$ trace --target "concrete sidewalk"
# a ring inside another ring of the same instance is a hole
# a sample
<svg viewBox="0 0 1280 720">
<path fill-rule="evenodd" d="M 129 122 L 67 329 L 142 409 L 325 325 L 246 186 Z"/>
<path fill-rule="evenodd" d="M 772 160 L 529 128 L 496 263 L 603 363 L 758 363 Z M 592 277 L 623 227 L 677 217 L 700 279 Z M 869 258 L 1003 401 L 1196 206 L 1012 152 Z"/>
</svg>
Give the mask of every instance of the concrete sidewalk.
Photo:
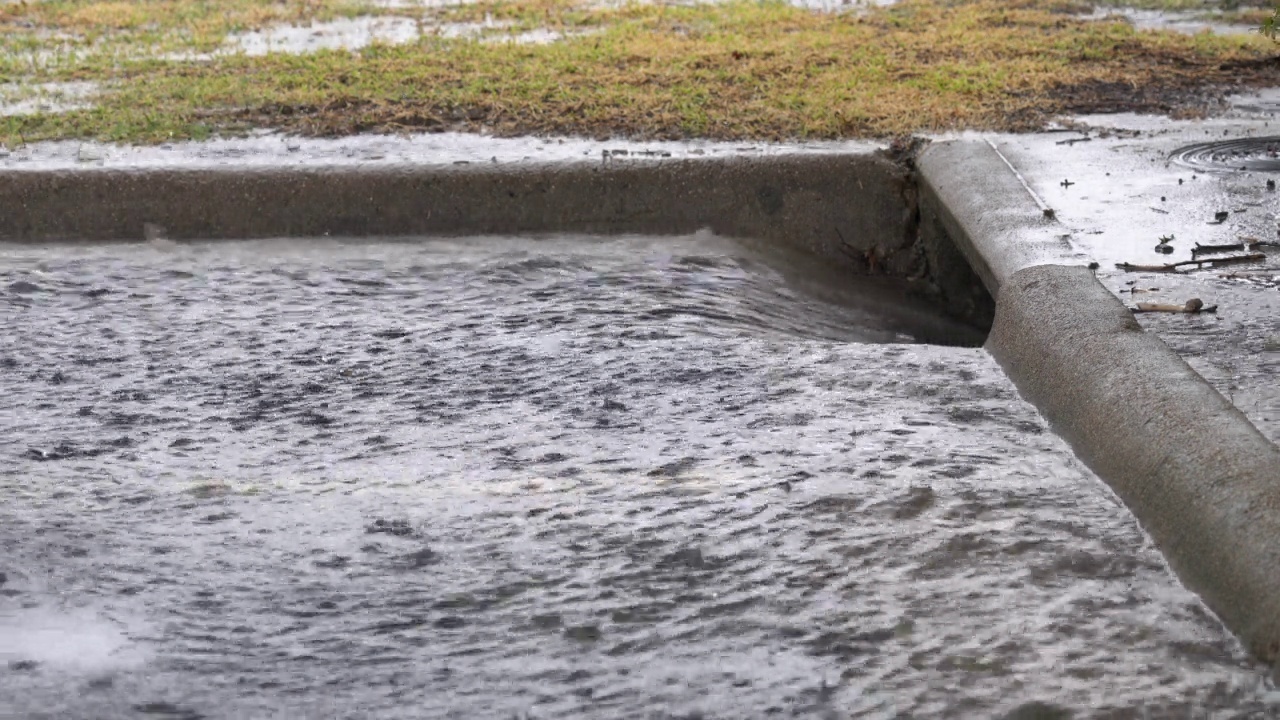
<svg viewBox="0 0 1280 720">
<path fill-rule="evenodd" d="M 996 321 L 987 345 L 1027 398 L 1036 404 L 1082 458 L 1112 486 L 1156 541 L 1177 573 L 1263 659 L 1272 663 L 1280 653 L 1280 526 L 1280 395 L 1275 382 L 1280 363 L 1280 248 L 1276 248 L 1278 202 L 1268 163 L 1280 171 L 1272 144 L 1262 141 L 1252 150 L 1238 140 L 1267 134 L 1271 109 L 1266 98 L 1257 98 L 1231 117 L 1209 122 L 1173 122 L 1135 117 L 1084 118 L 1060 132 L 1026 136 L 980 136 L 934 144 L 919 158 L 922 180 L 922 228 L 954 239 L 997 300 Z M 1194 298 L 1218 309 L 1215 313 L 1130 313 L 1139 302 L 1181 306 Z M 1160 271 L 1166 264 L 1252 255 L 1249 261 L 1216 267 L 1181 265 L 1176 273 Z M 1187 146 L 1225 137 L 1234 143 L 1227 148 Z M 1202 246 L 1237 246 L 1243 247 L 1206 253 Z"/>
<path fill-rule="evenodd" d="M 1124 271 L 1117 264 L 1158 265 L 1192 259 L 1195 245 L 1235 244 L 1246 238 L 1279 241 L 1280 192 L 1268 189 L 1268 180 L 1280 181 L 1280 173 L 1191 168 L 1169 159 L 1176 150 L 1196 143 L 1280 135 L 1280 121 L 1262 100 L 1251 103 L 1242 98 L 1239 105 L 1262 109 L 1214 120 L 1179 122 L 1132 116 L 1082 117 L 1082 132 L 996 137 L 991 140 L 1033 190 L 1054 212 L 1072 248 L 1099 263 L 1098 277 L 1131 308 L 1140 302 L 1183 304 L 1196 296 L 1219 311 L 1201 315 L 1138 314 L 1139 323 L 1165 340 L 1274 442 L 1280 442 L 1280 248 L 1261 248 L 1265 261 L 1189 271 L 1179 274 Z M 1171 237 L 1172 254 L 1156 252 L 1161 237 Z M 1239 252 L 1198 255 L 1199 259 L 1247 254 Z M 1215 219 L 1218 212 L 1229 212 L 1225 222 Z"/>
</svg>

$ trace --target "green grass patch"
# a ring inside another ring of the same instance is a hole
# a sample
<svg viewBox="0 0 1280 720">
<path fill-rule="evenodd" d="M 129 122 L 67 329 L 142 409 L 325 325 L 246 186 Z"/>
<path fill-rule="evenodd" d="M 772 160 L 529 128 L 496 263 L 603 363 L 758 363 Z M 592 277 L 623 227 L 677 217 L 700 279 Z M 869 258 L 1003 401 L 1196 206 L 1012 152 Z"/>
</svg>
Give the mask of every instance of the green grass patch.
<svg viewBox="0 0 1280 720">
<path fill-rule="evenodd" d="M 142 143 L 233 134 L 260 127 L 316 135 L 482 128 L 498 134 L 540 133 L 657 138 L 769 139 L 875 137 L 966 128 L 1028 131 L 1060 112 L 1124 110 L 1197 113 L 1220 87 L 1277 82 L 1273 44 L 1260 37 L 1225 37 L 1137 31 L 1125 22 L 1082 21 L 1074 4 L 1060 0 L 908 0 L 896 6 L 842 14 L 821 14 L 775 2 L 736 1 L 718 5 L 597 7 L 569 0 L 494 0 L 446 9 L 391 9 L 332 0 L 111 3 L 61 1 L 0 6 L 0 47 L 22 51 L 0 62 L 0 82 L 96 81 L 105 89 L 92 109 L 0 118 L 0 141 L 82 137 Z M 542 46 L 424 36 L 417 43 L 305 54 L 225 55 L 183 60 L 176 55 L 214 50 L 228 33 L 283 22 L 307 22 L 365 13 L 406 14 L 426 22 L 486 22 L 507 32 L 542 27 L 569 33 L 568 39 Z"/>
</svg>

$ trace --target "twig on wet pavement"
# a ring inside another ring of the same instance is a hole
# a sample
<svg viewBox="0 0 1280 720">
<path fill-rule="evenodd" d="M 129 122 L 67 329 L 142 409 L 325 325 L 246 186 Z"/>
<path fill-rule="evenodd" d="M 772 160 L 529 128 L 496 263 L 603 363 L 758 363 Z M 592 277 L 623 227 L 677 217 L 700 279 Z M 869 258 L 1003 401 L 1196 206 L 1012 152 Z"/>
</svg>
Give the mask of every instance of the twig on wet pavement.
<svg viewBox="0 0 1280 720">
<path fill-rule="evenodd" d="M 1262 253 L 1252 253 L 1247 255 L 1199 260 L 1195 259 L 1160 265 L 1144 265 L 1128 263 L 1117 263 L 1116 267 L 1121 270 L 1133 272 L 1154 272 L 1175 273 L 1179 272 L 1179 268 L 1191 266 L 1202 267 L 1207 265 L 1213 267 L 1230 264 L 1265 261 L 1268 257 Z"/>
<path fill-rule="evenodd" d="M 1192 250 L 1193 255 L 1211 253 L 1252 250 L 1256 250 L 1262 247 L 1275 247 L 1280 246 L 1280 243 L 1263 241 L 1258 238 L 1249 236 L 1242 236 L 1239 243 L 1208 245 L 1197 243 Z"/>
<path fill-rule="evenodd" d="M 1179 305 L 1155 303 L 1138 303 L 1133 312 L 1138 313 L 1159 312 L 1192 314 L 1207 313 L 1216 313 L 1217 306 L 1205 306 L 1202 300 L 1198 298 L 1192 298 L 1183 305 Z"/>
</svg>

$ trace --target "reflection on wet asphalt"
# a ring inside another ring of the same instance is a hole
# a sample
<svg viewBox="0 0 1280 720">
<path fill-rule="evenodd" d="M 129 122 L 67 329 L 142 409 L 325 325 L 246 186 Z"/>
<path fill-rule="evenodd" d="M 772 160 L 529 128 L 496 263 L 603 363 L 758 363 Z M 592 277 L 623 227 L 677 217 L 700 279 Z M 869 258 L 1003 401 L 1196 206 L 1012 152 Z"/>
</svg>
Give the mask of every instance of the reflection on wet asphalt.
<svg viewBox="0 0 1280 720">
<path fill-rule="evenodd" d="M 294 242 L 160 246 L 0 246 L 0 716 L 24 718 L 489 718 L 999 717 L 1179 717 L 1269 715 L 1275 694 L 1229 636 L 1169 574 L 1132 519 L 1075 460 L 979 348 L 876 342 L 948 334 L 946 323 L 914 313 L 868 312 L 879 295 L 802 286 L 758 255 L 713 237 L 655 240 L 503 240 L 361 244 Z"/>
</svg>

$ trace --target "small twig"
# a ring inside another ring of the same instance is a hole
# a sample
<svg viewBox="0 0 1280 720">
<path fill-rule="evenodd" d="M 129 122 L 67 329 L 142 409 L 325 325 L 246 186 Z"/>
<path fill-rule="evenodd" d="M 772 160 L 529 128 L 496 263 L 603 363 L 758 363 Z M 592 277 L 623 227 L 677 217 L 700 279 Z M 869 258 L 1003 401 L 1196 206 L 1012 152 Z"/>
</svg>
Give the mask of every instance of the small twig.
<svg viewBox="0 0 1280 720">
<path fill-rule="evenodd" d="M 1243 243 L 1208 245 L 1203 245 L 1198 242 L 1192 250 L 1193 256 L 1199 254 L 1225 252 L 1238 251 L 1242 251 L 1246 249 L 1246 245 Z"/>
<path fill-rule="evenodd" d="M 1239 243 L 1229 244 L 1207 245 L 1203 245 L 1198 242 L 1192 250 L 1193 256 L 1197 254 L 1250 250 L 1253 251 L 1263 247 L 1273 247 L 1280 246 L 1280 243 L 1263 241 L 1255 237 L 1247 236 L 1242 236 Z"/>
<path fill-rule="evenodd" d="M 1153 303 L 1138 303 L 1137 308 L 1132 311 L 1136 313 L 1159 312 L 1192 314 L 1207 313 L 1216 313 L 1217 306 L 1207 306 L 1198 298 L 1193 298 L 1181 306 L 1177 305 Z"/>
<path fill-rule="evenodd" d="M 1262 253 L 1253 253 L 1248 255 L 1200 260 L 1190 260 L 1161 265 L 1142 265 L 1127 263 L 1118 263 L 1116 267 L 1122 270 L 1134 272 L 1152 272 L 1175 273 L 1182 267 L 1193 266 L 1202 267 L 1206 265 L 1213 267 L 1230 264 L 1265 261 L 1268 257 Z"/>
</svg>

